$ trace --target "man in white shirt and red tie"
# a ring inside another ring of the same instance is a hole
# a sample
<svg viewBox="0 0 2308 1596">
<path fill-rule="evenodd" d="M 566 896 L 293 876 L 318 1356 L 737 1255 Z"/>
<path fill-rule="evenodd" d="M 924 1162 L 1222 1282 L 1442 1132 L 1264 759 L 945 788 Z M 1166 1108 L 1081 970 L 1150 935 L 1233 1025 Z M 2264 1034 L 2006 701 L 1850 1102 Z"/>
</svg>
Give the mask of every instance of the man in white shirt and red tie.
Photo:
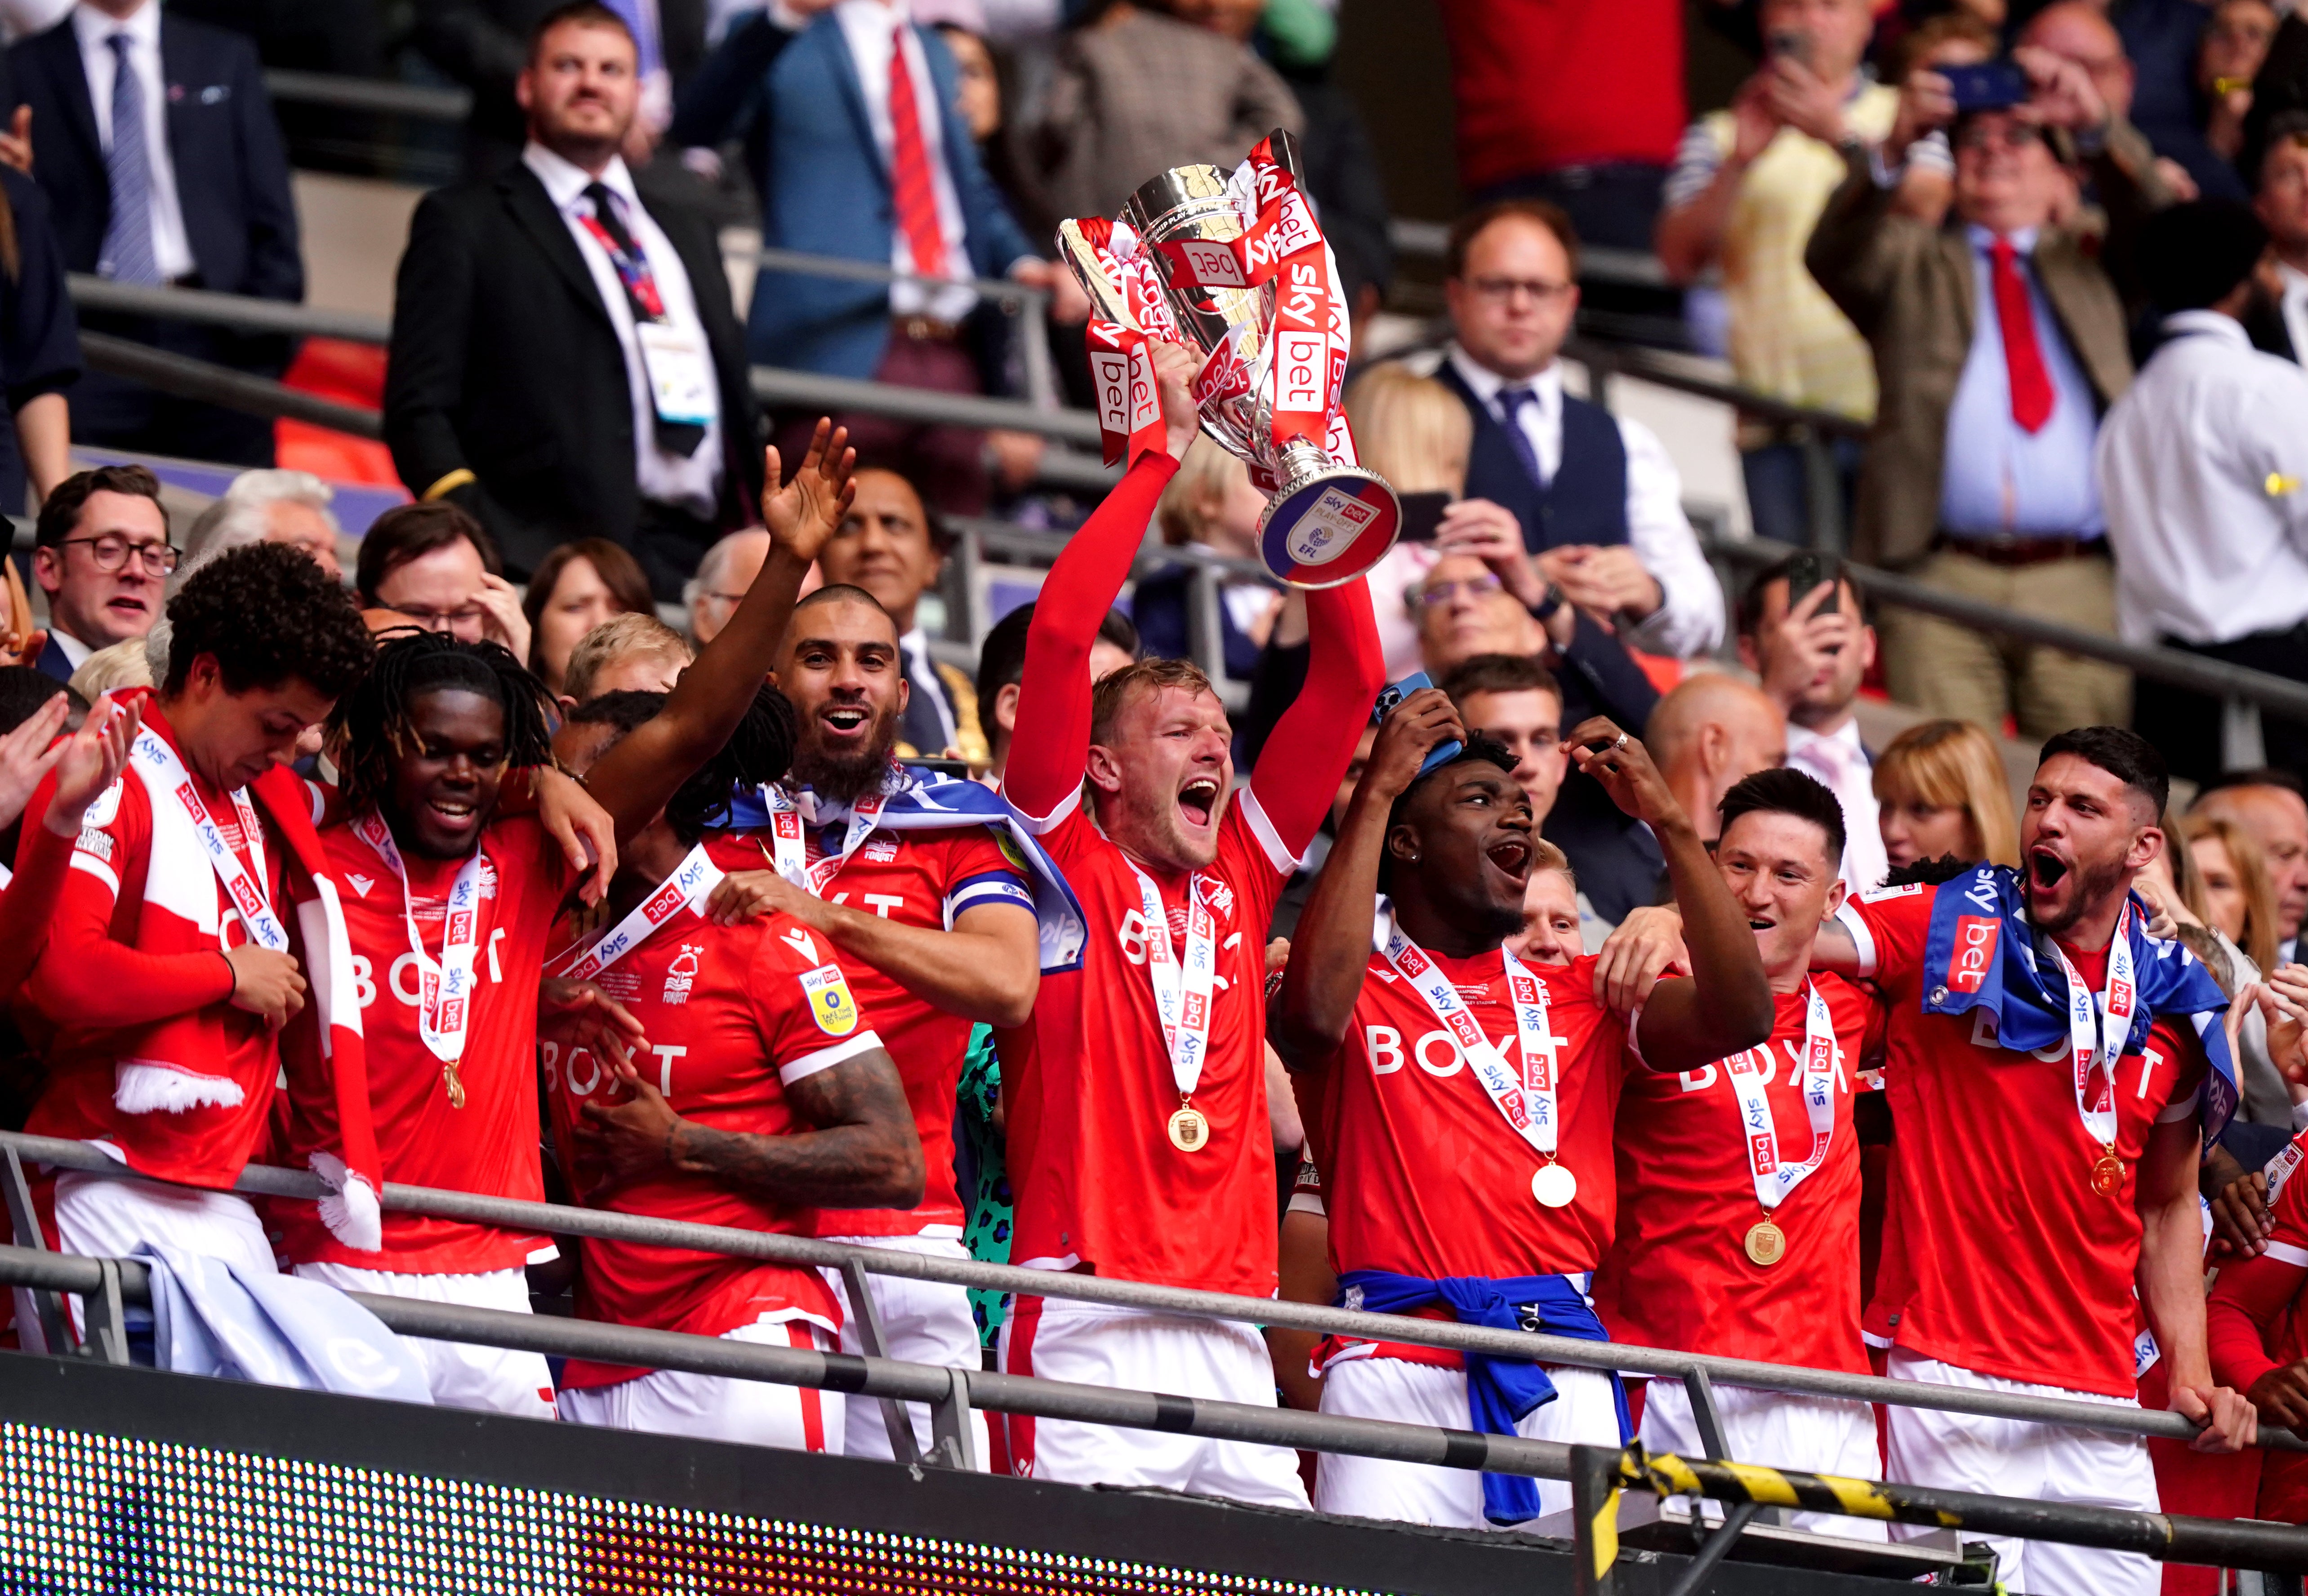
<svg viewBox="0 0 2308 1596">
<path fill-rule="evenodd" d="M 1007 278 L 1055 293 L 1060 321 L 1080 321 L 1088 309 L 1068 275 L 1038 256 L 986 174 L 957 105 L 958 69 L 937 30 L 915 24 L 905 0 L 778 0 L 730 33 L 681 92 L 669 137 L 677 144 L 713 146 L 743 132 L 762 194 L 765 246 L 852 259 L 944 282 L 860 280 L 766 270 L 756 278 L 748 337 L 753 358 L 760 363 L 952 392 L 983 393 L 1002 366 L 1000 310 L 953 279 Z M 981 432 L 845 415 L 862 463 L 897 469 L 917 484 L 935 510 L 979 513 L 989 493 Z"/>
<path fill-rule="evenodd" d="M 1815 778 L 1835 796 L 1845 821 L 1839 875 L 1853 894 L 1880 886 L 1890 867 L 1879 829 L 1879 807 L 1872 785 L 1873 757 L 1863 742 L 1853 705 L 1876 653 L 1876 633 L 1865 622 L 1860 593 L 1847 573 L 1814 556 L 1794 555 L 1758 574 L 1737 607 L 1740 656 L 1786 718 L 1787 765 Z M 1805 579 L 1801 591 L 1794 585 L 1798 573 Z"/>
</svg>

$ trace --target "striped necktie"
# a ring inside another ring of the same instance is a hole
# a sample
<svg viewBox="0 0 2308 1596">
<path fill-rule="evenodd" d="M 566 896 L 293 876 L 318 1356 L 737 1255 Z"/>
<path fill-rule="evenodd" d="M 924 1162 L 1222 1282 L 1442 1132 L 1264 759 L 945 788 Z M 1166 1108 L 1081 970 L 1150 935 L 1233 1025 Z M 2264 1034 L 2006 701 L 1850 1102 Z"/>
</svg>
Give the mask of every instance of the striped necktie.
<svg viewBox="0 0 2308 1596">
<path fill-rule="evenodd" d="M 132 39 L 125 31 L 115 31 L 106 41 L 116 58 L 110 111 L 112 139 L 105 159 L 110 193 L 110 215 L 102 246 L 99 274 L 123 283 L 159 286 L 162 282 L 152 235 L 151 152 L 147 142 L 142 86 L 131 60 Z"/>
</svg>

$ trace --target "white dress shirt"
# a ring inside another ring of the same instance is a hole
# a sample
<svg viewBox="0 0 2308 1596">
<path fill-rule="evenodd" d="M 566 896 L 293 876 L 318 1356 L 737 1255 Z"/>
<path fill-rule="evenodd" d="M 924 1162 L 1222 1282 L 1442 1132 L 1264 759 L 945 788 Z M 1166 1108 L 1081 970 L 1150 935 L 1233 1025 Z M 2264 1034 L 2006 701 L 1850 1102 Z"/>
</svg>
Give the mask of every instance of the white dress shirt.
<svg viewBox="0 0 2308 1596">
<path fill-rule="evenodd" d="M 965 245 L 965 219 L 943 147 L 944 130 L 937 89 L 917 35 L 909 24 L 904 34 L 905 58 L 914 91 L 945 252 L 943 262 L 915 263 L 903 228 L 892 225 L 891 264 L 895 270 L 966 279 L 976 276 Z M 907 0 L 840 0 L 831 8 L 856 66 L 871 129 L 886 172 L 893 160 L 894 134 L 890 106 L 891 62 L 898 25 L 911 22 Z M 898 316 L 924 315 L 955 322 L 968 315 L 977 301 L 972 290 L 901 282 L 891 286 L 891 311 Z"/>
<path fill-rule="evenodd" d="M 71 14 L 101 148 L 108 155 L 113 139 L 111 107 L 116 62 L 108 39 L 122 31 L 129 36 L 128 61 L 142 90 L 142 115 L 151 176 L 150 195 L 151 227 L 155 264 L 164 279 L 171 280 L 191 275 L 196 269 L 182 213 L 166 124 L 167 90 L 159 49 L 161 9 L 158 0 L 149 0 L 123 21 L 85 4 L 77 5 Z"/>
<path fill-rule="evenodd" d="M 1810 775 L 1830 789 L 1842 808 L 1847 839 L 1839 873 L 1852 893 L 1871 890 L 1881 884 L 1890 867 L 1879 828 L 1879 806 L 1872 787 L 1873 760 L 1861 741 L 1856 719 L 1849 719 L 1837 732 L 1822 734 L 1789 722 L 1786 729 L 1787 766 Z"/>
<path fill-rule="evenodd" d="M 2308 274 L 2286 263 L 2278 262 L 2278 269 L 2282 284 L 2280 309 L 2284 323 L 2292 346 L 2295 362 L 2308 367 Z"/>
<path fill-rule="evenodd" d="M 917 624 L 901 635 L 899 640 L 904 663 L 909 667 L 908 678 L 914 701 L 926 699 L 934 707 L 944 738 L 938 747 L 917 750 L 924 756 L 935 757 L 945 748 L 959 746 L 958 725 L 943 684 L 937 675 L 926 631 Z"/>
<path fill-rule="evenodd" d="M 617 336 L 628 375 L 633 418 L 637 486 L 643 499 L 680 507 L 706 519 L 715 514 L 723 465 L 721 423 L 717 414 L 707 421 L 705 438 L 686 459 L 668 453 L 656 445 L 655 405 L 628 298 L 609 254 L 581 222 L 591 210 L 582 191 L 597 179 L 622 203 L 622 220 L 647 262 L 661 297 L 667 322 L 710 352 L 690 282 L 678 253 L 642 204 L 622 157 L 613 157 L 599 179 L 532 140 L 524 149 L 522 161 L 538 178 L 584 259 Z"/>
<path fill-rule="evenodd" d="M 2116 563 L 2118 631 L 2128 641 L 2149 644 L 2166 635 L 2191 644 L 2218 643 L 2293 627 L 2308 615 L 2308 370 L 2253 349 L 2239 322 L 2212 311 L 2189 311 L 2165 319 L 2169 341 L 2158 349 L 2109 413 L 2101 431 L 2097 462 Z"/>
<path fill-rule="evenodd" d="M 1615 416 L 1627 462 L 1626 518 L 1630 544 L 1642 566 L 1661 587 L 1660 608 L 1625 635 L 1626 643 L 1649 652 L 1685 659 L 1711 650 L 1722 642 L 1725 617 L 1722 592 L 1681 507 L 1680 475 L 1658 436 L 1641 422 Z M 1522 430 L 1533 448 L 1544 479 L 1550 483 L 1561 466 L 1563 401 L 1560 361 L 1552 364 L 1528 382 L 1537 402 L 1520 410 Z M 1507 411 L 1497 397 L 1508 380 L 1479 365 L 1454 343 L 1446 356 L 1454 371 L 1503 425 L 1507 424 Z"/>
</svg>

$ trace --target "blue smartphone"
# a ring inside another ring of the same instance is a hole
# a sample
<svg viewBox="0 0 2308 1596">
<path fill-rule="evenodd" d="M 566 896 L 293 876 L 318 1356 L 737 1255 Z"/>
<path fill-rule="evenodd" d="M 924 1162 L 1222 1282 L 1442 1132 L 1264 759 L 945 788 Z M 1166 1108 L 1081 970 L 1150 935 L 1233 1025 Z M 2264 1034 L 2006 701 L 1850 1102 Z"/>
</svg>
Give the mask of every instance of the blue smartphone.
<svg viewBox="0 0 2308 1596">
<path fill-rule="evenodd" d="M 1382 689 L 1376 699 L 1371 716 L 1371 725 L 1377 726 L 1410 695 L 1434 685 L 1425 672 L 1421 671 Z M 1423 760 L 1418 773 L 1421 777 L 1457 758 L 1465 746 L 1462 742 L 1453 740 L 1438 744 Z"/>
<path fill-rule="evenodd" d="M 1948 65 L 1935 69 L 1948 81 L 1951 97 L 1959 114 L 2006 109 L 2027 102 L 2032 90 L 2024 72 L 2010 60 L 2000 60 L 1972 65 Z"/>
</svg>

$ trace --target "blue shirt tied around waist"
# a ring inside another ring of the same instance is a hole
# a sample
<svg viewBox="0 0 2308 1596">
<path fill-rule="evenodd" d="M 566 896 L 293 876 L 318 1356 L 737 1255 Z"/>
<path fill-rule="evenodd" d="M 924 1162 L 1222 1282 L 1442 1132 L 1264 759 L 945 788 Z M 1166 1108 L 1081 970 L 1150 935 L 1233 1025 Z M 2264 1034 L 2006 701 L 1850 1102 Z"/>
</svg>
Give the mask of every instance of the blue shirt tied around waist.
<svg viewBox="0 0 2308 1596">
<path fill-rule="evenodd" d="M 1535 1332 L 1598 1343 L 1609 1341 L 1607 1334 L 1575 1276 L 1557 1275 L 1494 1278 L 1469 1276 L 1427 1279 L 1375 1270 L 1356 1270 L 1340 1275 L 1338 1305 L 1354 1310 L 1401 1316 L 1439 1302 L 1450 1309 L 1458 1323 L 1509 1331 Z M 1537 1361 L 1463 1351 L 1472 1426 L 1479 1432 L 1514 1437 L 1518 1421 L 1557 1396 L 1555 1386 Z M 1528 1476 L 1486 1472 L 1482 1475 L 1485 1517 L 1493 1524 L 1511 1525 L 1537 1517 L 1540 1508 L 1537 1482 Z M 1622 1444 L 1633 1434 L 1623 1383 L 1615 1371 L 1610 1372 Z"/>
</svg>

